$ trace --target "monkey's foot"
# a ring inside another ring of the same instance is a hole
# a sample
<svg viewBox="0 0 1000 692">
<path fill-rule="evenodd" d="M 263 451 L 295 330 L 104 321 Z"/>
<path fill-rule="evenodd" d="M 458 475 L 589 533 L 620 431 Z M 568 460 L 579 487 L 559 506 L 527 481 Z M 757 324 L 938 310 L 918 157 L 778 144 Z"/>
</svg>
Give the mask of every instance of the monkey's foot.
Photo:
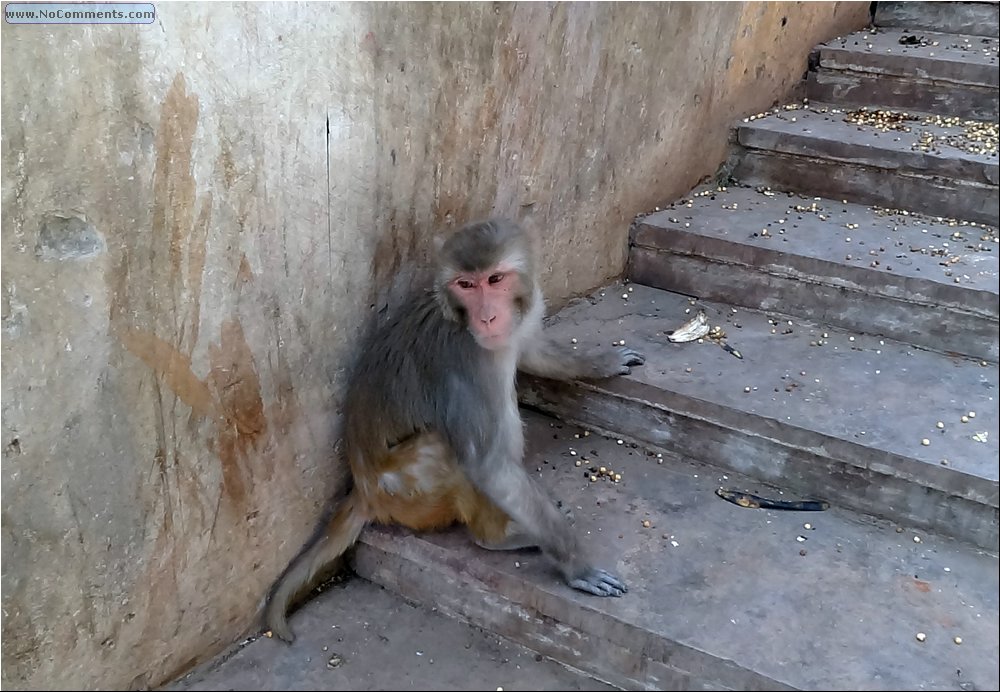
<svg viewBox="0 0 1000 692">
<path fill-rule="evenodd" d="M 590 568 L 583 574 L 567 582 L 572 588 L 602 597 L 611 596 L 618 597 L 627 592 L 627 586 L 616 576 L 602 569 Z"/>
</svg>

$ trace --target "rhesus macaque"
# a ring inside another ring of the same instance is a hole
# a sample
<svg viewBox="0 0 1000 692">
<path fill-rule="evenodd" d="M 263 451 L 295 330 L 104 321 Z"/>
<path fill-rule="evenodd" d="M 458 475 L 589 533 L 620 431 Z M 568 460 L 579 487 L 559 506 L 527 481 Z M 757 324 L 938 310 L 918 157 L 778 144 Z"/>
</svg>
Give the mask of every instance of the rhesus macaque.
<svg viewBox="0 0 1000 692">
<path fill-rule="evenodd" d="M 266 623 L 275 635 L 290 643 L 294 638 L 285 616 L 290 601 L 325 567 L 351 547 L 368 522 L 400 524 L 420 532 L 461 522 L 468 526 L 478 545 L 492 550 L 538 546 L 553 561 L 570 587 L 600 596 L 620 596 L 627 588 L 616 575 L 590 564 L 568 518 L 523 468 L 523 428 L 515 392 L 515 376 L 518 369 L 547 378 L 601 378 L 625 374 L 645 360 L 642 355 L 626 347 L 606 348 L 585 354 L 547 339 L 541 328 L 544 309 L 530 240 L 518 225 L 504 219 L 466 225 L 441 246 L 434 289 L 415 293 L 396 315 L 373 333 L 354 372 L 345 401 L 344 442 L 353 482 L 351 490 L 271 588 L 265 612 Z"/>
</svg>

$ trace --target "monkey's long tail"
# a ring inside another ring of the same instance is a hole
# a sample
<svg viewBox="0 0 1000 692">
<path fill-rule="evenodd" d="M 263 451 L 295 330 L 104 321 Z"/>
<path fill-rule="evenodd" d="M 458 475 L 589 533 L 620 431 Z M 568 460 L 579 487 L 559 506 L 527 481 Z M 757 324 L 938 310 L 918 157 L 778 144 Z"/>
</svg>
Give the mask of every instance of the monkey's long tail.
<svg viewBox="0 0 1000 692">
<path fill-rule="evenodd" d="M 286 612 L 290 601 L 305 587 L 310 584 L 318 572 L 349 549 L 356 541 L 368 520 L 358 496 L 353 491 L 333 513 L 325 525 L 321 526 L 312 539 L 292 561 L 272 588 L 267 604 L 264 617 L 266 625 L 274 635 L 290 644 L 296 638 L 287 621 Z"/>
</svg>

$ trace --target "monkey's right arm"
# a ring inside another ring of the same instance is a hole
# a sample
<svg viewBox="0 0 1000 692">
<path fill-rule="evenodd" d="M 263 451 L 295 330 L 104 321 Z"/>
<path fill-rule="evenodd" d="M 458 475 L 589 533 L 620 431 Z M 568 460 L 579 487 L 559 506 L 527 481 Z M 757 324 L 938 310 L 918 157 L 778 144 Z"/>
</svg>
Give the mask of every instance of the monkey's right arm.
<svg viewBox="0 0 1000 692">
<path fill-rule="evenodd" d="M 529 475 L 523 465 L 523 427 L 517 409 L 511 400 L 493 413 L 499 414 L 487 420 L 484 412 L 492 407 L 451 406 L 448 417 L 448 437 L 469 480 L 491 501 L 510 517 L 555 564 L 570 587 L 599 596 L 621 596 L 628 588 L 617 576 L 590 563 L 571 522 L 544 490 Z"/>
<path fill-rule="evenodd" d="M 518 361 L 518 369 L 524 372 L 546 378 L 564 380 L 605 378 L 620 375 L 629 374 L 631 366 L 643 364 L 645 359 L 642 354 L 628 347 L 597 347 L 587 350 L 576 350 L 571 346 L 558 343 L 542 331 L 525 345 Z"/>
</svg>

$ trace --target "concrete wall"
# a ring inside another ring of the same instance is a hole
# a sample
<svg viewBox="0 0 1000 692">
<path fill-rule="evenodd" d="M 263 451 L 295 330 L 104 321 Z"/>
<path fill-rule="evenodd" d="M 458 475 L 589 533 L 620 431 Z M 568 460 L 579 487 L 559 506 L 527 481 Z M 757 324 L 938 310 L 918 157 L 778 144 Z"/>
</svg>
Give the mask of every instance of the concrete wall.
<svg viewBox="0 0 1000 692">
<path fill-rule="evenodd" d="M 631 217 L 683 193 L 723 160 L 728 126 L 736 117 L 768 107 L 801 77 L 813 44 L 866 22 L 868 3 L 527 4 L 160 4 L 152 26 L 2 26 L 2 394 L 2 681 L 5 688 L 123 688 L 155 685 L 229 644 L 250 625 L 260 598 L 311 529 L 325 498 L 342 482 L 333 447 L 345 364 L 362 320 L 408 282 L 406 262 L 424 260 L 436 232 L 491 213 L 514 215 L 540 230 L 550 303 L 591 288 L 622 271 Z"/>
</svg>

